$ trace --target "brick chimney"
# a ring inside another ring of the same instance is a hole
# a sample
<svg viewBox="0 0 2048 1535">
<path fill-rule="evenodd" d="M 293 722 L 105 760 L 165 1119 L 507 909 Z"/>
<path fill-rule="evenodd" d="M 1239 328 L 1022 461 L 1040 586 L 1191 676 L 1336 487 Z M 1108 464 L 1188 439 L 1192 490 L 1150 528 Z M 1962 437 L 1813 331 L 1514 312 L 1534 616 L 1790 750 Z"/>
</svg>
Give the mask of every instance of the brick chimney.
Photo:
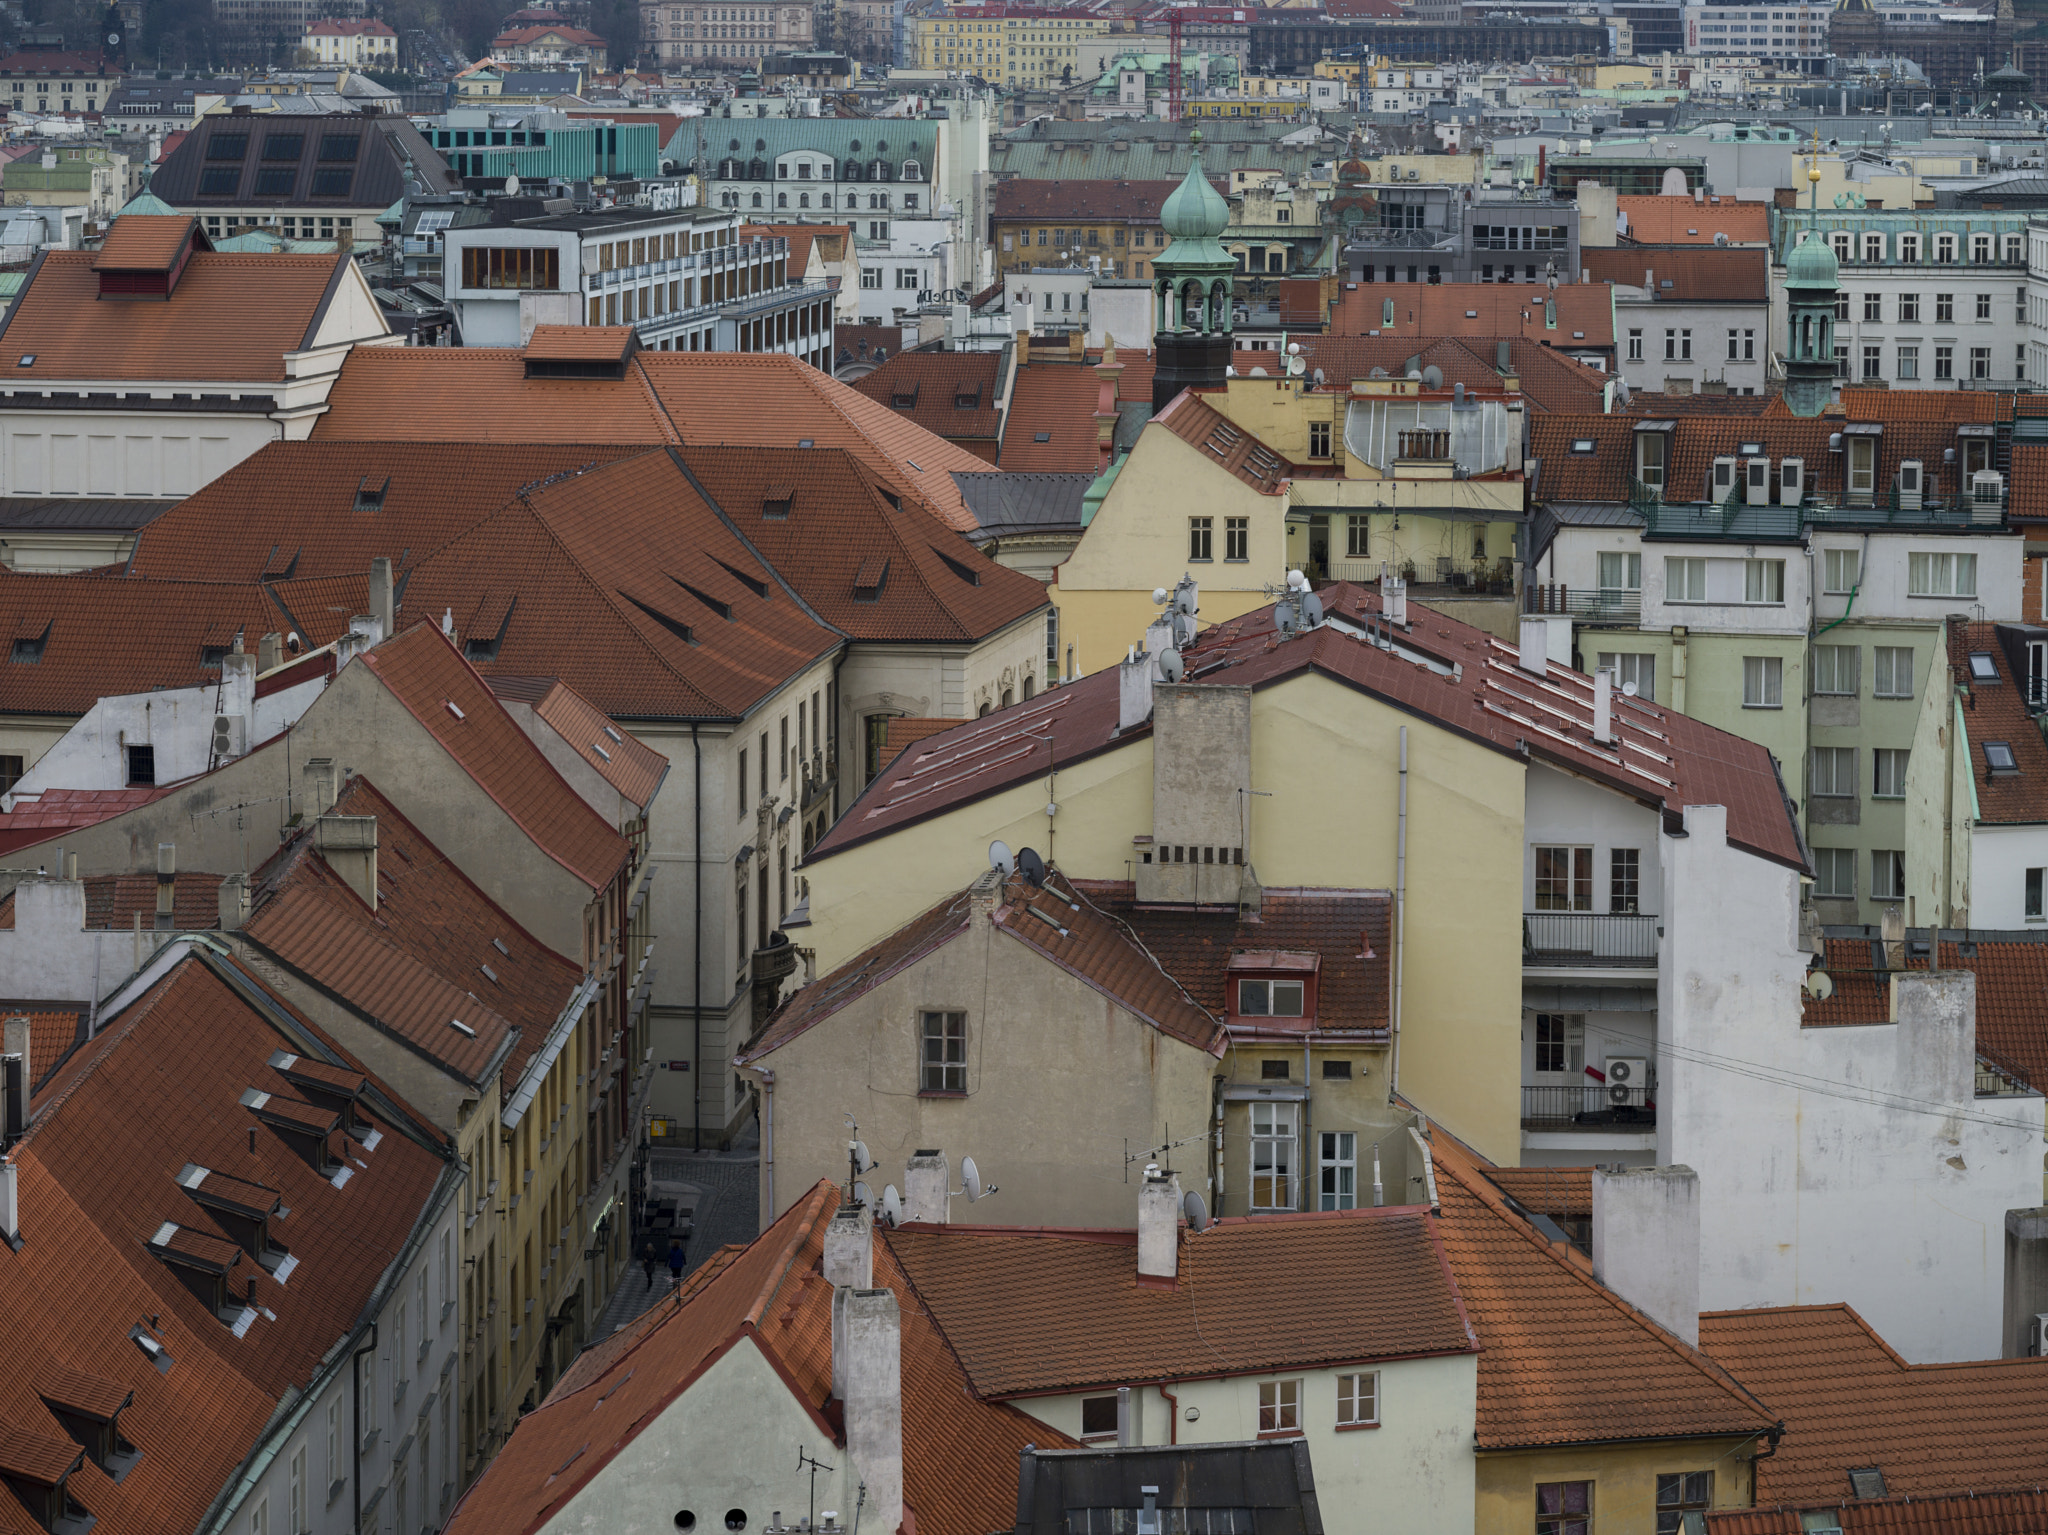
<svg viewBox="0 0 2048 1535">
<path fill-rule="evenodd" d="M 377 883 L 377 821 L 375 816 L 349 816 L 327 813 L 318 817 L 315 830 L 315 845 L 322 857 L 374 912 L 378 904 Z"/>
<path fill-rule="evenodd" d="M 1148 1164 L 1140 1191 L 1138 1214 L 1138 1276 L 1141 1284 L 1149 1280 L 1171 1282 L 1177 1278 L 1179 1230 L 1182 1194 L 1177 1174 Z"/>
<path fill-rule="evenodd" d="M 846 1290 L 844 1335 L 846 1346 L 844 1417 L 847 1450 L 861 1481 L 865 1484 L 875 1525 L 885 1535 L 893 1535 L 903 1521 L 901 1314 L 895 1295 L 887 1289 Z"/>
<path fill-rule="evenodd" d="M 906 1165 L 903 1201 L 905 1222 L 948 1224 L 950 1212 L 949 1186 L 950 1174 L 949 1160 L 943 1150 L 921 1150 L 914 1153 Z"/>
</svg>

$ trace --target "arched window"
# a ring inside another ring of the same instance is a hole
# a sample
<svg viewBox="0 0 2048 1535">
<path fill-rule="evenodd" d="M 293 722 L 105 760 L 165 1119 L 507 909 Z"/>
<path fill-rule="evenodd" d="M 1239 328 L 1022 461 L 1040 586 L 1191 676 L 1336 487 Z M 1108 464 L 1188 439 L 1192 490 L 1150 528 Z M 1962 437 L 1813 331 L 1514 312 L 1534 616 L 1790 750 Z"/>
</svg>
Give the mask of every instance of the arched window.
<svg viewBox="0 0 2048 1535">
<path fill-rule="evenodd" d="M 785 210 L 788 206 L 788 193 L 781 193 L 777 195 L 777 207 Z"/>
<path fill-rule="evenodd" d="M 920 165 L 916 159 L 903 161 L 901 173 L 901 179 L 908 181 L 922 181 Z"/>
<path fill-rule="evenodd" d="M 763 207 L 763 194 L 756 192 L 751 195 L 751 206 L 756 209 Z"/>
<path fill-rule="evenodd" d="M 807 209 L 811 207 L 810 195 L 802 192 L 799 196 L 799 204 L 800 208 Z"/>
</svg>

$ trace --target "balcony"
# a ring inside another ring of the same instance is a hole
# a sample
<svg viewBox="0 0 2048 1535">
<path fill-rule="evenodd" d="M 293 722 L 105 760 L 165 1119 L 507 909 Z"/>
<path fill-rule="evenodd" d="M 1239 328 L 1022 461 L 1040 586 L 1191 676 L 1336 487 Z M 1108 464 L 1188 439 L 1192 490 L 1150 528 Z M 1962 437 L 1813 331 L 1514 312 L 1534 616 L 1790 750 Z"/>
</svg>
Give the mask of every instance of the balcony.
<svg viewBox="0 0 2048 1535">
<path fill-rule="evenodd" d="M 1637 590 L 1572 587 L 1554 583 L 1533 584 L 1525 588 L 1524 612 L 1538 615 L 1567 615 L 1582 623 L 1593 626 L 1638 627 L 1641 620 L 1641 593 Z"/>
<path fill-rule="evenodd" d="M 1587 1131 L 1634 1134 L 1655 1129 L 1656 1109 L 1650 1089 L 1590 1083 L 1578 1084 L 1522 1086 L 1521 1128 L 1530 1131 Z"/>
<path fill-rule="evenodd" d="M 1373 585 L 1395 575 L 1406 581 L 1410 600 L 1422 600 L 1513 595 L 1514 565 L 1512 558 L 1460 560 L 1440 555 L 1432 561 L 1408 561 L 1397 567 L 1385 560 L 1338 557 L 1328 561 L 1327 579 Z"/>
<path fill-rule="evenodd" d="M 811 300 L 828 297 L 829 291 L 824 283 L 792 283 L 738 299 L 721 301 L 713 305 L 721 318 L 736 320 L 753 318 Z"/>
<path fill-rule="evenodd" d="M 1896 488 L 1880 493 L 1833 497 L 1823 504 L 1811 498 L 1796 505 L 1748 504 L 1739 489 L 1720 502 L 1672 503 L 1663 500 L 1661 489 L 1631 482 L 1630 502 L 1645 521 L 1644 537 L 1696 541 L 1797 541 L 1806 527 L 1851 527 L 1890 526 L 1919 529 L 2002 529 L 2009 495 L 2002 486 L 1973 487 L 1953 497 L 1903 495 Z"/>
<path fill-rule="evenodd" d="M 1658 963 L 1659 918 L 1652 914 L 1539 911 L 1524 914 L 1524 966 L 1540 968 L 1654 969 Z"/>
</svg>

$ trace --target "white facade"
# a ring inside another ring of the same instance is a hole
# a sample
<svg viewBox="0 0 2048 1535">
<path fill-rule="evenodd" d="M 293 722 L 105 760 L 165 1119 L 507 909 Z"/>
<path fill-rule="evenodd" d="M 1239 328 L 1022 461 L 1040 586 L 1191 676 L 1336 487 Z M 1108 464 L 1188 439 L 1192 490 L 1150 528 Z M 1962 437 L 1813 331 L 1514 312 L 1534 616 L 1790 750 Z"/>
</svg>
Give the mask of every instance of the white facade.
<svg viewBox="0 0 2048 1535">
<path fill-rule="evenodd" d="M 315 63 L 369 69 L 395 69 L 398 61 L 398 38 L 390 27 L 376 20 L 323 20 L 307 23 L 301 46 L 310 53 Z"/>
<path fill-rule="evenodd" d="M 1802 3 L 1787 9 L 1751 9 L 1719 5 L 1686 5 L 1683 10 L 1687 54 L 1748 55 L 1778 63 L 1795 64 L 1825 58 L 1828 53 L 1828 27 L 1832 6 Z"/>
<path fill-rule="evenodd" d="M 1976 821 L 1970 826 L 1968 857 L 1969 922 L 1975 930 L 2008 931 L 2042 927 L 2047 921 L 2038 906 L 2030 912 L 2028 898 L 2029 874 L 2032 870 L 2037 893 L 2048 872 L 2048 824 L 1991 824 Z"/>
<path fill-rule="evenodd" d="M 898 323 L 926 305 L 939 301 L 940 294 L 964 286 L 954 279 L 951 264 L 952 248 L 948 226 L 945 220 L 899 218 L 889 223 L 885 240 L 865 238 L 857 221 L 854 248 L 860 271 L 859 322 L 877 324 Z"/>
<path fill-rule="evenodd" d="M 1146 351 L 1152 339 L 1151 288 L 1144 280 L 1105 278 L 1084 268 L 1035 268 L 1005 273 L 1005 305 L 1018 330 L 1054 333 L 1083 329 L 1086 347 L 1097 348 L 1113 337 L 1119 348 Z"/>
<path fill-rule="evenodd" d="M 1700 393 L 1706 383 L 1723 383 L 1729 395 L 1756 395 L 1764 392 L 1771 345 L 1769 298 L 1760 296 L 1755 303 L 1687 302 L 1659 298 L 1641 286 L 1613 284 L 1614 327 L 1617 343 L 1618 369 L 1631 388 L 1656 392 Z"/>
<path fill-rule="evenodd" d="M 2030 221 L 2027 230 L 2027 292 L 2024 337 L 2027 348 L 2027 377 L 2039 381 L 2048 381 L 2048 222 Z"/>
</svg>

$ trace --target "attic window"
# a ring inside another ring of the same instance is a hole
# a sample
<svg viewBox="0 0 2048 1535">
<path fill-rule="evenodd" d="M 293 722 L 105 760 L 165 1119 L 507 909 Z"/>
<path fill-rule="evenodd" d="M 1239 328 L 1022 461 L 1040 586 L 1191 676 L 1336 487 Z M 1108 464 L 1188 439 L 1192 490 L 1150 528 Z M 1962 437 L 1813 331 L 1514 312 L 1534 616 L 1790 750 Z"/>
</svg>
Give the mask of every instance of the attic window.
<svg viewBox="0 0 2048 1535">
<path fill-rule="evenodd" d="M 346 168 L 317 168 L 313 175 L 310 195 L 317 198 L 342 198 L 349 194 L 354 170 Z"/>
<path fill-rule="evenodd" d="M 133 1401 L 133 1390 L 103 1378 L 53 1365 L 36 1381 L 37 1394 L 79 1448 L 117 1484 L 140 1459 L 142 1453 L 119 1433 L 118 1417 Z"/>
<path fill-rule="evenodd" d="M 798 439 L 796 447 L 808 449 L 814 446 L 814 439 Z"/>
<path fill-rule="evenodd" d="M 1969 661 L 1970 673 L 1972 682 L 1995 683 L 2000 679 L 1994 658 L 1991 654 L 1979 652 L 1970 654 Z"/>
<path fill-rule="evenodd" d="M 1985 757 L 1992 775 L 2002 776 L 2017 774 L 2019 770 L 2010 744 L 2005 741 L 1985 741 L 1984 746 Z"/>
<path fill-rule="evenodd" d="M 202 170 L 199 196 L 233 196 L 239 184 L 241 172 L 239 166 L 209 167 Z"/>
<path fill-rule="evenodd" d="M 10 656 L 11 662 L 27 665 L 39 664 L 43 657 L 48 635 L 49 626 L 46 622 L 34 633 L 18 634 L 13 641 Z"/>
<path fill-rule="evenodd" d="M 358 512 L 374 512 L 382 509 L 390 484 L 390 476 L 384 476 L 381 481 L 373 481 L 371 476 L 363 476 L 359 482 L 355 497 L 353 509 Z"/>
<path fill-rule="evenodd" d="M 502 939 L 497 938 L 493 938 L 492 945 L 503 955 L 509 957 L 509 949 Z"/>
<path fill-rule="evenodd" d="M 1738 451 L 1741 456 L 1748 457 L 1762 456 L 1764 452 L 1764 445 L 1760 442 L 1745 442 L 1738 445 Z"/>
<path fill-rule="evenodd" d="M 161 1341 L 139 1323 L 128 1334 L 146 1358 L 150 1360 L 160 1374 L 167 1375 L 175 1361 Z"/>
<path fill-rule="evenodd" d="M 977 383 L 972 389 L 964 389 L 956 392 L 955 401 L 955 409 L 979 409 L 981 394 L 981 386 Z"/>
<path fill-rule="evenodd" d="M 473 1039 L 477 1037 L 477 1031 L 460 1019 L 450 1019 L 450 1026 L 466 1037 Z"/>
<path fill-rule="evenodd" d="M 221 160 L 240 161 L 245 157 L 249 136 L 245 133 L 216 133 L 209 140 L 206 157 L 210 160 Z"/>
<path fill-rule="evenodd" d="M 1597 450 L 1597 440 L 1589 438 L 1574 439 L 1571 444 L 1571 453 L 1580 455 L 1591 454 Z"/>
<path fill-rule="evenodd" d="M 934 551 L 954 574 L 970 585 L 980 586 L 980 576 L 977 570 L 963 562 L 955 559 L 936 546 L 932 546 Z"/>
<path fill-rule="evenodd" d="M 784 485 L 774 485 L 766 488 L 763 493 L 762 513 L 763 519 L 784 520 L 789 516 L 793 503 L 794 487 Z"/>
<path fill-rule="evenodd" d="M 224 645 L 206 645 L 201 647 L 200 665 L 202 669 L 219 670 L 223 667 L 225 657 L 228 652 L 228 647 Z"/>
<path fill-rule="evenodd" d="M 887 557 L 875 556 L 864 561 L 853 581 L 853 599 L 858 602 L 877 602 L 888 576 L 890 561 Z"/>
<path fill-rule="evenodd" d="M 1887 1494 L 1884 1477 L 1881 1467 L 1849 1469 L 1848 1475 L 1851 1483 L 1852 1495 L 1860 1499 L 1884 1498 Z"/>
<path fill-rule="evenodd" d="M 1035 434 L 1034 441 L 1038 443 L 1049 443 L 1051 436 L 1050 432 L 1040 432 Z"/>
<path fill-rule="evenodd" d="M 360 144 L 360 135 L 351 133 L 322 134 L 318 159 L 324 162 L 344 161 L 351 162 L 357 160 Z"/>
<path fill-rule="evenodd" d="M 1245 979 L 1238 982 L 1238 1014 L 1249 1017 L 1303 1017 L 1305 988 L 1303 982 L 1295 980 L 1259 980 Z"/>
<path fill-rule="evenodd" d="M 905 410 L 914 408 L 918 401 L 920 386 L 914 383 L 908 390 L 891 392 L 891 404 L 894 409 Z"/>
<path fill-rule="evenodd" d="M 291 166 L 276 167 L 266 166 L 259 168 L 254 193 L 257 197 L 287 197 L 291 194 L 296 177 L 296 168 Z"/>
<path fill-rule="evenodd" d="M 305 136 L 301 133 L 272 133 L 265 137 L 261 157 L 267 161 L 296 161 L 302 157 Z"/>
</svg>

